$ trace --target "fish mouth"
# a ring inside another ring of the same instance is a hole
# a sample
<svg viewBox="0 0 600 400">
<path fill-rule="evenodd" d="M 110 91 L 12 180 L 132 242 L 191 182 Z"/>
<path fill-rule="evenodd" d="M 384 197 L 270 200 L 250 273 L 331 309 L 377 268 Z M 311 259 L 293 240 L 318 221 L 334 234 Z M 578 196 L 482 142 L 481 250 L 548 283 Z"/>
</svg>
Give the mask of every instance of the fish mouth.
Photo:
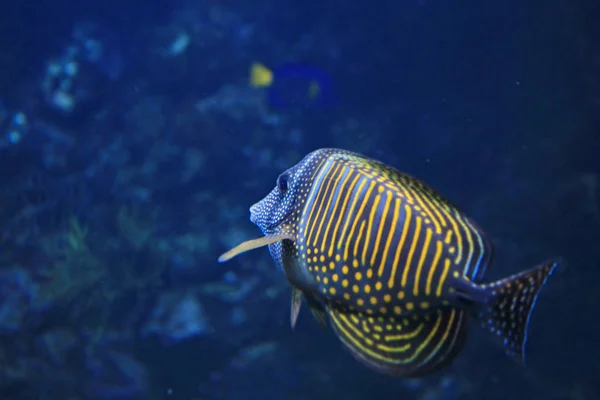
<svg viewBox="0 0 600 400">
<path fill-rule="evenodd" d="M 275 232 L 277 228 L 284 224 L 288 219 L 289 221 L 291 214 L 292 216 L 292 210 L 289 211 L 289 212 L 277 221 L 267 226 L 267 230 L 270 232 Z"/>
<path fill-rule="evenodd" d="M 276 229 L 288 220 L 293 210 L 291 210 L 286 214 L 276 221 L 268 225 L 261 224 L 259 220 L 260 213 L 258 211 L 259 205 L 260 207 L 260 202 L 251 206 L 249 210 L 250 212 L 250 221 L 257 226 L 263 230 L 265 234 L 274 233 Z"/>
<path fill-rule="evenodd" d="M 249 209 L 251 222 L 256 225 L 266 234 L 275 233 L 280 226 L 288 221 L 291 215 L 293 215 L 295 203 L 295 199 L 292 199 L 291 204 L 287 204 L 282 207 L 282 203 L 279 199 L 273 206 L 271 202 L 263 203 L 267 200 L 264 199 L 252 205 Z M 286 213 L 282 215 L 274 221 L 272 220 L 279 215 L 278 210 L 280 210 Z"/>
<path fill-rule="evenodd" d="M 258 225 L 257 216 L 258 214 L 257 209 L 259 205 L 259 203 L 255 203 L 255 204 L 251 206 L 249 210 L 250 214 L 250 221 L 256 225 Z"/>
</svg>

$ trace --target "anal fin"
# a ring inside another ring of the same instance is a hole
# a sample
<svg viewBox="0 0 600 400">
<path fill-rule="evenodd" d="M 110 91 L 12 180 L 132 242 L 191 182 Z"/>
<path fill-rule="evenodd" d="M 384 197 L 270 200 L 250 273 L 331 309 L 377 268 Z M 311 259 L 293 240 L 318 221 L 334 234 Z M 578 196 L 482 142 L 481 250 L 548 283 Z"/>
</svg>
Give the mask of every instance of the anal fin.
<svg viewBox="0 0 600 400">
<path fill-rule="evenodd" d="M 456 357 L 464 345 L 467 328 L 466 311 L 450 307 L 431 310 L 429 314 L 409 315 L 404 318 L 396 318 L 388 317 L 380 318 L 357 313 L 351 313 L 333 308 L 328 308 L 329 319 L 337 335 L 344 345 L 356 359 L 377 372 L 404 377 L 418 377 L 435 372 L 451 363 Z"/>
</svg>

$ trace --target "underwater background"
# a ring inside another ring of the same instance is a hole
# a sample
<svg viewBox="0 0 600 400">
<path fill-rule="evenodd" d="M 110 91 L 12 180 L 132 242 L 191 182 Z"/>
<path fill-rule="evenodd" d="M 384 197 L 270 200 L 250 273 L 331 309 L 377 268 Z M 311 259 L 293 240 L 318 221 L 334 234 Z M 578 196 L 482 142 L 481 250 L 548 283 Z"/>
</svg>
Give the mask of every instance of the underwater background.
<svg viewBox="0 0 600 400">
<path fill-rule="evenodd" d="M 265 0 L 35 1 L 8 0 L 0 3 L 0 400 L 162 399 L 193 400 L 248 399 L 583 400 L 600 400 L 600 336 L 598 323 L 600 291 L 600 5 L 592 0 L 474 1 L 450 2 L 437 0 L 300 2 Z M 343 148 L 374 157 L 429 183 L 480 225 L 495 245 L 495 257 L 487 279 L 494 280 L 530 267 L 553 255 L 565 260 L 543 290 L 531 322 L 526 365 L 515 362 L 482 329 L 471 329 L 465 350 L 449 368 L 419 380 L 382 376 L 357 363 L 338 341 L 303 311 L 294 332 L 289 328 L 290 286 L 263 248 L 221 265 L 216 257 L 238 243 L 261 234 L 248 218 L 248 208 L 272 190 L 278 175 L 321 146 Z"/>
</svg>

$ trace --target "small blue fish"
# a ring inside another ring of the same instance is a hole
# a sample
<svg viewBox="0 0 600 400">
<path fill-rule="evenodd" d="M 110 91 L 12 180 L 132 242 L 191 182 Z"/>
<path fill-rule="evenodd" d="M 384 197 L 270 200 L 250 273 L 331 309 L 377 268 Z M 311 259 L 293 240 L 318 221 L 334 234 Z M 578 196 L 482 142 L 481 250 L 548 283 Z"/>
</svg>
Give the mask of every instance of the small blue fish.
<svg viewBox="0 0 600 400">
<path fill-rule="evenodd" d="M 331 77 L 327 72 L 317 67 L 301 64 L 285 64 L 274 69 L 270 69 L 261 63 L 253 63 L 250 69 L 249 80 L 250 86 L 254 88 L 265 89 L 268 102 L 275 107 L 281 108 L 298 107 L 319 108 L 331 106 L 336 104 Z"/>
</svg>

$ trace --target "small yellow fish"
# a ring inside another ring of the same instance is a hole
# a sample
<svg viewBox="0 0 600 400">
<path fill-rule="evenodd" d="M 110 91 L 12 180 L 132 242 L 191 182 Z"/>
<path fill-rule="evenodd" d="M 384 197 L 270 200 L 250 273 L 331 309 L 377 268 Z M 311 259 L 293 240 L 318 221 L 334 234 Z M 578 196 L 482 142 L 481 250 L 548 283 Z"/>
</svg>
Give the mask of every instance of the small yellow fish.
<svg viewBox="0 0 600 400">
<path fill-rule="evenodd" d="M 251 87 L 258 88 L 265 88 L 270 86 L 273 82 L 273 72 L 263 64 L 259 63 L 252 63 L 250 70 L 250 75 L 249 82 Z"/>
<path fill-rule="evenodd" d="M 255 62 L 250 66 L 249 75 L 249 87 L 265 90 L 266 100 L 274 107 L 324 107 L 335 105 L 337 100 L 334 94 L 331 79 L 328 73 L 321 69 L 313 66 L 301 64 L 284 64 L 272 69 L 261 63 Z"/>
</svg>

